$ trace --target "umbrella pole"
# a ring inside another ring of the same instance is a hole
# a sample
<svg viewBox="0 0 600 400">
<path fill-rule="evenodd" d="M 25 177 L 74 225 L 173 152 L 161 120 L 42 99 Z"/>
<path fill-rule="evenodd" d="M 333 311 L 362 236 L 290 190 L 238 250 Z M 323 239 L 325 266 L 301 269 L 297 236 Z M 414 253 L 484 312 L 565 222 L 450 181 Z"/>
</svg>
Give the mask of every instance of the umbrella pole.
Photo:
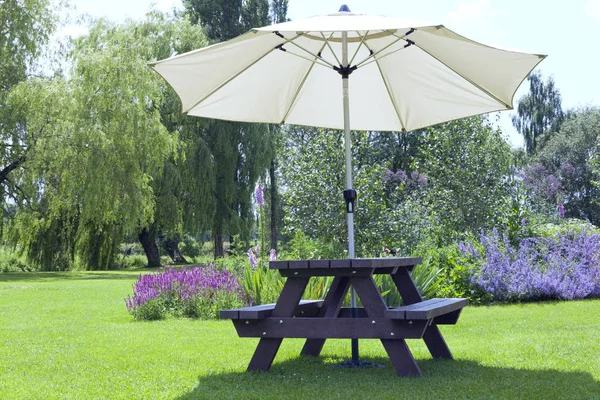
<svg viewBox="0 0 600 400">
<path fill-rule="evenodd" d="M 353 216 L 356 193 L 353 189 L 352 176 L 350 122 L 349 103 L 348 74 L 342 75 L 343 89 L 344 134 L 345 150 L 346 188 L 344 194 L 347 204 L 347 220 L 348 242 L 348 255 L 350 259 L 355 259 L 354 238 L 354 220 Z M 347 32 L 342 32 L 342 67 L 348 67 L 348 49 Z M 359 362 L 359 350 L 358 339 L 351 339 L 352 360 L 355 364 Z M 351 290 L 351 304 L 353 317 L 357 317 L 357 308 L 356 293 L 353 287 Z"/>
</svg>

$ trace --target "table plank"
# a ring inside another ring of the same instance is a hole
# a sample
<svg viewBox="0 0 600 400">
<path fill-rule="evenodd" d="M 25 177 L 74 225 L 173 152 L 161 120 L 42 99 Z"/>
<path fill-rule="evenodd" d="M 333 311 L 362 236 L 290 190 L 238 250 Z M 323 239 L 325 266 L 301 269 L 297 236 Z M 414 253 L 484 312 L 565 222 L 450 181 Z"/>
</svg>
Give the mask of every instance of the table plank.
<svg viewBox="0 0 600 400">
<path fill-rule="evenodd" d="M 319 260 L 294 260 L 272 261 L 269 264 L 269 268 L 282 270 L 300 268 L 307 268 L 305 263 L 308 263 L 308 268 L 348 268 L 363 269 L 384 268 L 407 267 L 411 267 L 421 263 L 423 259 L 416 257 L 402 257 L 400 258 L 371 258 Z"/>
<path fill-rule="evenodd" d="M 271 317 L 266 319 L 246 322 L 241 320 L 234 320 L 233 322 L 240 337 L 260 337 L 264 339 L 301 338 L 317 339 L 344 338 L 399 339 L 406 338 L 421 339 L 427 326 L 427 321 L 415 321 L 411 324 L 404 320 L 393 320 L 385 318 L 316 318 L 312 317 L 282 318 Z"/>
</svg>

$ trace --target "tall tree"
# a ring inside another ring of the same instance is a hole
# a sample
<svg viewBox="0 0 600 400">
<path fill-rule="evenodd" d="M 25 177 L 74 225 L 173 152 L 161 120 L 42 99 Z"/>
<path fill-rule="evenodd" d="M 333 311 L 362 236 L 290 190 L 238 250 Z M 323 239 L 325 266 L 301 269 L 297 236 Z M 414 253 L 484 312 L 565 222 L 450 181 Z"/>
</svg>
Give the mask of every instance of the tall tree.
<svg viewBox="0 0 600 400">
<path fill-rule="evenodd" d="M 251 195 L 258 178 L 263 175 L 271 161 L 272 146 L 270 142 L 266 125 L 228 122 L 215 120 L 210 122 L 206 128 L 205 139 L 214 159 L 215 187 L 214 195 L 216 206 L 212 226 L 212 233 L 215 258 L 222 257 L 224 253 L 224 235 L 240 235 L 243 240 L 249 238 L 251 220 Z M 254 27 L 267 25 L 269 21 L 269 4 L 267 0 L 185 0 L 184 5 L 191 20 L 201 25 L 206 31 L 212 41 L 224 41 L 233 38 Z"/>
<path fill-rule="evenodd" d="M 269 169 L 270 214 L 269 218 L 270 226 L 271 249 L 278 250 L 278 224 L 280 220 L 278 210 L 280 206 L 279 201 L 277 174 L 277 151 L 272 151 L 273 155 Z M 271 11 L 270 15 L 272 24 L 281 23 L 287 21 L 287 14 L 288 0 L 272 0 L 271 5 Z M 271 125 L 269 129 L 269 136 L 272 142 L 273 147 L 276 148 L 280 145 L 281 140 L 278 139 L 281 134 L 280 126 Z"/>
<path fill-rule="evenodd" d="M 61 247 L 70 253 L 63 259 L 72 261 L 76 252 L 89 269 L 105 269 L 112 264 L 117 247 L 125 234 L 135 232 L 152 221 L 155 213 L 153 178 L 161 175 L 166 160 L 174 153 L 177 144 L 176 135 L 169 133 L 162 123 L 159 109 L 164 97 L 164 84 L 147 66 L 145 58 L 139 55 L 152 51 L 153 40 L 142 41 L 131 34 L 132 26 L 122 28 L 101 20 L 90 26 L 90 34 L 77 40 L 72 55 L 73 67 L 68 78 L 35 79 L 20 85 L 11 92 L 10 103 L 23 129 L 30 133 L 44 131 L 30 156 L 26 179 L 39 189 L 29 200 L 31 206 L 21 210 L 20 218 L 39 221 L 31 225 L 19 224 L 15 234 L 17 242 L 25 244 L 30 257 L 46 269 L 55 268 L 43 254 L 50 254 L 59 238 Z M 52 240 L 47 237 L 51 234 L 58 239 Z"/>
<path fill-rule="evenodd" d="M 556 215 L 556 206 L 564 205 L 564 216 L 568 218 L 577 218 L 588 220 L 596 226 L 600 226 L 600 188 L 594 184 L 594 161 L 598 158 L 600 139 L 600 108 L 585 108 L 573 112 L 571 117 L 563 123 L 560 132 L 552 137 L 534 159 L 534 163 L 531 168 L 525 170 L 526 183 L 538 193 L 540 198 L 548 203 L 549 209 Z"/>
<path fill-rule="evenodd" d="M 22 188 L 18 175 L 28 157 L 29 152 L 37 138 L 42 132 L 31 132 L 23 127 L 14 117 L 13 112 L 6 102 L 12 88 L 20 82 L 25 81 L 32 71 L 34 64 L 55 28 L 58 20 L 55 4 L 48 0 L 42 0 L 20 1 L 11 0 L 0 2 L 0 198 L 3 208 L 6 203 L 6 196 L 10 197 L 14 201 L 18 201 L 22 196 L 20 192 Z"/>
<path fill-rule="evenodd" d="M 517 115 L 513 115 L 512 120 L 514 126 L 517 130 L 524 138 L 526 150 L 529 155 L 536 153 L 537 149 L 545 142 L 552 133 L 558 132 L 565 117 L 561 104 L 561 95 L 552 77 L 550 77 L 545 81 L 539 71 L 534 71 L 527 78 L 530 86 L 529 93 L 522 97 L 519 101 L 517 109 Z"/>
</svg>

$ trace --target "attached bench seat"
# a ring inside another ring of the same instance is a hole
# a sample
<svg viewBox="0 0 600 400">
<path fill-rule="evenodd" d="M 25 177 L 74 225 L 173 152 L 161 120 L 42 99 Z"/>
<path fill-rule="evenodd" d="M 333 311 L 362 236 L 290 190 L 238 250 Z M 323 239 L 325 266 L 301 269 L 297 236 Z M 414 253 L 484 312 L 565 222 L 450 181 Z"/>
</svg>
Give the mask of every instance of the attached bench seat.
<svg viewBox="0 0 600 400">
<path fill-rule="evenodd" d="M 224 310 L 220 311 L 220 319 L 230 319 L 235 320 L 239 319 L 254 320 L 269 318 L 275 306 L 274 302 L 273 304 L 268 304 L 260 305 L 228 310 Z M 301 300 L 299 304 L 296 308 L 293 315 L 296 317 L 309 317 L 316 316 L 324 300 Z"/>
<path fill-rule="evenodd" d="M 428 320 L 435 319 L 434 323 L 443 324 L 455 324 L 463 307 L 465 307 L 470 302 L 465 298 L 435 298 L 404 306 L 395 308 L 385 311 L 385 317 L 393 319 L 420 320 Z"/>
</svg>

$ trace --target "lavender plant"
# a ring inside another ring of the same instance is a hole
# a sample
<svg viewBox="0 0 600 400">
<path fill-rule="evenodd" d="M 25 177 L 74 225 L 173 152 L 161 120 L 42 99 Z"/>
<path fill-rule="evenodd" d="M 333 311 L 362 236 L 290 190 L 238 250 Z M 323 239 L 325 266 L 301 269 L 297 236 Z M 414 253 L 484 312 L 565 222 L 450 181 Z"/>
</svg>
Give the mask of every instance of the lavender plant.
<svg viewBox="0 0 600 400">
<path fill-rule="evenodd" d="M 471 281 L 475 289 L 486 291 L 495 301 L 516 301 L 558 299 L 568 300 L 600 297 L 600 235 L 589 230 L 575 231 L 548 237 L 523 239 L 517 248 L 512 246 L 505 235 L 500 235 L 496 229 L 490 234 L 481 233 L 480 243 L 460 243 L 459 248 L 463 254 L 469 257 L 471 262 L 480 265 L 479 270 L 472 276 Z"/>
<path fill-rule="evenodd" d="M 135 319 L 150 320 L 162 319 L 170 315 L 205 319 L 218 318 L 219 310 L 240 307 L 248 304 L 248 297 L 239 283 L 236 277 L 225 269 L 217 269 L 213 264 L 191 268 L 175 269 L 166 268 L 160 272 L 141 275 L 133 286 L 133 297 L 129 296 L 125 299 L 126 307 Z"/>
</svg>

